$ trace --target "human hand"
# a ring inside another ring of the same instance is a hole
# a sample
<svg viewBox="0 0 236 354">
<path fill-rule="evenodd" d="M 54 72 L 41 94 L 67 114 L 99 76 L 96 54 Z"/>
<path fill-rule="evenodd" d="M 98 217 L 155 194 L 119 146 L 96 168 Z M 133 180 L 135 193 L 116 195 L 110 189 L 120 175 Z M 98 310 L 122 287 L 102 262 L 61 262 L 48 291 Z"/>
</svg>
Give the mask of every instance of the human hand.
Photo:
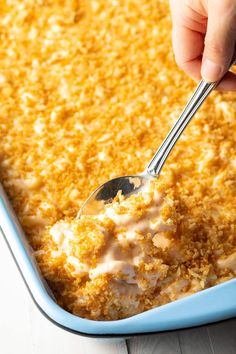
<svg viewBox="0 0 236 354">
<path fill-rule="evenodd" d="M 177 64 L 191 77 L 198 80 L 202 78 L 209 82 L 213 82 L 219 80 L 227 71 L 235 51 L 236 35 L 236 0 L 170 0 L 170 4 L 173 24 L 172 41 L 173 39 L 173 48 Z M 218 87 L 220 90 L 232 90 L 236 91 L 236 75 L 228 72 Z"/>
</svg>

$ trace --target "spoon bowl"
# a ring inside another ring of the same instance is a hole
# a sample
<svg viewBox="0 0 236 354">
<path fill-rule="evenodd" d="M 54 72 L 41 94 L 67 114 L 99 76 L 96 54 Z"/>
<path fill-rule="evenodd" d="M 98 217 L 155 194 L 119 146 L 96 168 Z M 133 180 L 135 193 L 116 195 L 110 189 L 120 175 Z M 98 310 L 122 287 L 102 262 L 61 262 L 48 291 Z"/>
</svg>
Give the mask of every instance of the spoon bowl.
<svg viewBox="0 0 236 354">
<path fill-rule="evenodd" d="M 84 203 L 81 208 L 79 212 L 78 217 L 82 215 L 97 215 L 101 213 L 104 209 L 106 204 L 110 204 L 120 191 L 123 196 L 127 197 L 133 194 L 138 193 L 146 187 L 150 179 L 156 178 L 146 173 L 141 174 L 143 175 L 131 175 L 119 177 L 110 180 L 106 182 L 97 188 L 89 197 Z"/>
</svg>

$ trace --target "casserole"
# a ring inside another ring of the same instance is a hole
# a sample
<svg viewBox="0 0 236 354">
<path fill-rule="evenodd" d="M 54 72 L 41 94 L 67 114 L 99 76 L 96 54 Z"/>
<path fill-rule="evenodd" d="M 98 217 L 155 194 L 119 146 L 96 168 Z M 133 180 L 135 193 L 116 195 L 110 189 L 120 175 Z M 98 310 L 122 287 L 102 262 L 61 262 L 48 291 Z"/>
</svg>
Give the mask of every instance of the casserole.
<svg viewBox="0 0 236 354">
<path fill-rule="evenodd" d="M 187 95 L 192 91 L 193 83 L 185 79 L 174 64 L 170 38 L 170 18 L 166 1 L 142 0 L 138 7 L 136 0 L 116 1 L 99 0 L 75 2 L 25 2 L 19 1 L 3 6 L 0 26 L 3 33 L 0 79 L 1 102 L 2 106 L 0 122 L 0 178 L 22 227 L 21 228 L 2 190 L 0 223 L 4 234 L 34 299 L 45 314 L 55 322 L 71 330 L 90 335 L 125 335 L 152 332 L 196 325 L 234 315 L 235 303 L 233 281 L 166 306 L 158 307 L 189 290 L 194 292 L 233 278 L 236 273 L 236 206 L 235 202 L 236 178 L 236 125 L 235 96 L 228 94 L 212 95 L 180 141 L 161 177 L 176 209 L 176 235 L 170 243 L 178 239 L 183 260 L 175 262 L 175 257 L 170 257 L 162 267 L 162 276 L 175 274 L 180 280 L 184 280 L 182 291 L 170 291 L 169 283 L 164 283 L 165 294 L 158 299 L 159 287 L 146 287 L 142 277 L 136 277 L 146 293 L 139 297 L 141 306 L 138 317 L 130 317 L 130 306 L 120 306 L 121 310 L 128 308 L 127 313 L 111 317 L 107 310 L 113 299 L 116 304 L 121 297 L 110 292 L 106 298 L 103 285 L 110 276 L 90 277 L 99 260 L 89 257 L 94 254 L 102 255 L 104 232 L 96 233 L 100 243 L 92 242 L 87 246 L 86 237 L 77 237 L 78 243 L 73 242 L 74 234 L 66 231 L 79 231 L 75 219 L 81 204 L 96 186 L 115 176 L 139 172 L 152 155 L 185 103 Z M 153 284 L 157 276 L 156 267 L 166 256 L 165 234 L 152 244 L 159 250 L 149 247 L 158 258 L 152 257 L 148 265 L 132 251 L 130 260 L 145 276 L 150 275 L 148 284 Z M 126 248 L 134 250 L 136 240 L 143 240 L 140 246 L 148 248 L 147 237 L 136 238 L 136 229 Z M 78 261 L 89 260 L 88 272 Z M 127 272 L 121 280 L 133 281 L 132 271 L 129 280 Z M 122 230 L 118 236 L 125 248 Z M 173 219 L 166 210 L 166 222 Z M 220 303 L 226 293 L 227 305 Z M 159 227 L 156 219 L 152 226 L 153 230 Z M 65 230 L 58 235 L 58 225 Z M 84 253 L 84 249 L 91 250 L 88 257 Z M 95 307 L 103 307 L 100 314 Z M 124 301 L 129 296 L 123 291 Z M 125 316 L 129 319 L 115 321 Z M 72 247 L 66 247 L 67 240 Z M 154 307 L 152 311 L 142 312 Z M 79 274 L 70 276 L 75 271 Z"/>
<path fill-rule="evenodd" d="M 82 335 L 100 337 L 111 337 L 126 336 L 159 332 L 197 326 L 234 317 L 236 314 L 236 279 L 234 279 L 184 298 L 125 319 L 112 321 L 100 321 L 88 320 L 71 314 L 60 307 L 56 302 L 52 293 L 41 275 L 28 242 L 7 197 L 1 185 L 0 188 L 0 227 L 14 259 L 28 289 L 34 301 L 43 314 L 55 324 L 71 332 Z"/>
</svg>

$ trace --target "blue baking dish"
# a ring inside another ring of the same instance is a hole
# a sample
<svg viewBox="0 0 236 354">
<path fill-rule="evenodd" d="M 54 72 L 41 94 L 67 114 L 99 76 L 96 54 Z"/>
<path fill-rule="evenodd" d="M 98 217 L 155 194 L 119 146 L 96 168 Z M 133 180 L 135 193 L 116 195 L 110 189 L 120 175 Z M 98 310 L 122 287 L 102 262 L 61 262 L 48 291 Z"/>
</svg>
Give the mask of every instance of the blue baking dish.
<svg viewBox="0 0 236 354">
<path fill-rule="evenodd" d="M 66 311 L 57 304 L 51 291 L 42 276 L 33 255 L 32 250 L 3 189 L 0 183 L 0 227 L 26 285 L 36 304 L 44 315 L 54 323 L 66 330 L 82 335 L 101 337 L 110 337 L 127 336 L 165 331 L 197 326 L 230 318 L 235 317 L 236 313 L 236 279 L 231 280 L 177 301 L 161 306 L 126 319 L 113 321 L 96 321 L 84 319 L 74 315 Z"/>
</svg>

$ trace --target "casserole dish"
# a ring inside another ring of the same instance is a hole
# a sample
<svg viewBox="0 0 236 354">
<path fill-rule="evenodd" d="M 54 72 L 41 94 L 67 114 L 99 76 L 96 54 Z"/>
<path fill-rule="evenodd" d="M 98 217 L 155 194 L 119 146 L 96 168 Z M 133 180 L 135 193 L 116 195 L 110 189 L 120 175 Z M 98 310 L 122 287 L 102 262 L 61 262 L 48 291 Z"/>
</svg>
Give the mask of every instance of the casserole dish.
<svg viewBox="0 0 236 354">
<path fill-rule="evenodd" d="M 43 314 L 55 324 L 71 332 L 82 335 L 100 337 L 112 337 L 127 336 L 159 332 L 197 326 L 234 317 L 236 314 L 236 279 L 234 279 L 184 298 L 125 319 L 113 321 L 100 321 L 88 320 L 71 314 L 60 307 L 56 302 L 53 295 L 46 282 L 41 275 L 28 242 L 7 197 L 1 185 L 0 186 L 0 227 L 14 259 L 28 289 L 34 301 Z"/>
</svg>

